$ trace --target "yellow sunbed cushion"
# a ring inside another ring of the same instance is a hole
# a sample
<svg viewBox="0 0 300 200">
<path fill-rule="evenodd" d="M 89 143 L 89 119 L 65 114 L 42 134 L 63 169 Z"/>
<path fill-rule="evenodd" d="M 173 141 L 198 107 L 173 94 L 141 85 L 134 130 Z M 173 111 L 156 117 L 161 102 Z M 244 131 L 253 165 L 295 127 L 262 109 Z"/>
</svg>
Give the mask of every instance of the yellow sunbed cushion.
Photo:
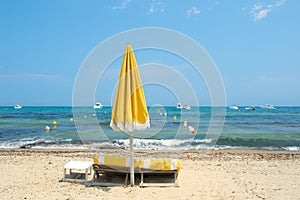
<svg viewBox="0 0 300 200">
<path fill-rule="evenodd" d="M 181 168 L 181 161 L 177 159 L 165 158 L 152 158 L 148 159 L 140 160 L 140 168 L 150 169 L 155 170 L 176 170 L 179 172 Z"/>
<path fill-rule="evenodd" d="M 109 166 L 129 167 L 130 167 L 130 158 L 121 157 L 111 156 L 94 156 L 94 164 L 101 164 Z M 136 159 L 134 159 L 134 163 L 136 169 L 137 168 L 139 167 L 139 161 Z"/>
<path fill-rule="evenodd" d="M 135 168 L 141 168 L 153 170 L 176 170 L 179 172 L 181 168 L 181 160 L 168 158 L 152 158 L 148 159 L 143 159 L 139 160 L 134 158 L 134 162 Z M 109 166 L 130 167 L 130 158 L 123 157 L 109 156 L 94 156 L 94 164 L 101 164 Z"/>
</svg>

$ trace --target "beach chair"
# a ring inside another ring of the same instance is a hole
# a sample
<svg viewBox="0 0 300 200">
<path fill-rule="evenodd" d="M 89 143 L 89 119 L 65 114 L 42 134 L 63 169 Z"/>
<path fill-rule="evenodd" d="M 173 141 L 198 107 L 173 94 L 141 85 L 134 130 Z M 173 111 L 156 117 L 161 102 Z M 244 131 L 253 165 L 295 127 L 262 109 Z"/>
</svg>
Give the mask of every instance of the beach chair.
<svg viewBox="0 0 300 200">
<path fill-rule="evenodd" d="M 141 176 L 141 178 L 140 187 L 155 186 L 178 186 L 177 182 L 177 178 L 181 168 L 181 161 L 177 159 L 165 158 L 152 158 L 148 159 L 140 160 L 140 165 L 139 165 Z M 145 175 L 148 176 L 149 181 L 145 182 Z"/>
<path fill-rule="evenodd" d="M 148 159 L 134 159 L 135 170 L 134 170 L 136 175 L 140 175 L 140 181 L 139 185 L 140 187 L 155 186 L 177 186 L 177 177 L 181 168 L 181 161 L 176 159 L 164 158 L 152 158 Z M 93 166 L 94 174 L 92 184 L 100 186 L 108 186 L 127 185 L 128 180 L 128 176 L 130 173 L 130 159 L 125 157 L 105 156 L 94 156 L 94 162 Z M 115 177 L 120 175 L 126 178 L 124 183 L 115 180 L 111 180 Z M 138 180 L 139 177 L 135 176 Z M 147 179 L 147 182 L 144 180 Z"/>
<path fill-rule="evenodd" d="M 104 186 L 112 186 L 123 185 L 127 185 L 128 180 L 128 176 L 130 173 L 130 159 L 125 157 L 105 156 L 94 156 L 94 162 L 92 166 L 94 171 L 94 174 L 92 183 L 93 185 Z M 139 161 L 136 159 L 134 159 L 135 167 L 135 173 L 139 173 Z M 117 178 L 116 180 L 116 176 L 125 176 L 125 180 L 122 184 Z M 104 182 L 102 181 L 107 180 Z"/>
</svg>

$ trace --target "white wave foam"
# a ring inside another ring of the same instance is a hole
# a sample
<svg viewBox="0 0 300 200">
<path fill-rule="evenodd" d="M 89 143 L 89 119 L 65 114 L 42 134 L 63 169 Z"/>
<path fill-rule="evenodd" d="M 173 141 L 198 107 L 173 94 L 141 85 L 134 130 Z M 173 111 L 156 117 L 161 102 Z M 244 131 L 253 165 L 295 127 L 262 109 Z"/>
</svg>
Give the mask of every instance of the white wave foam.
<svg viewBox="0 0 300 200">
<path fill-rule="evenodd" d="M 33 146 L 32 149 L 73 149 L 78 150 L 76 149 L 80 150 L 87 149 L 87 147 L 82 145 L 67 144 L 61 145 L 54 145 L 56 144 L 52 145 L 42 146 L 36 145 L 38 146 Z"/>
<path fill-rule="evenodd" d="M 195 139 L 197 140 L 189 139 L 134 139 L 134 149 L 137 150 L 205 150 L 211 150 L 234 149 L 254 149 L 277 150 L 296 151 L 300 151 L 300 146 L 280 147 L 274 147 L 270 146 L 262 147 L 231 146 L 227 145 L 217 145 L 211 146 L 211 139 Z M 72 139 L 65 139 L 57 141 L 34 138 L 28 138 L 18 141 L 0 142 L 0 149 L 29 148 L 69 149 L 125 149 L 129 149 L 129 139 L 123 139 L 108 141 L 97 142 L 88 144 L 74 143 Z"/>
<path fill-rule="evenodd" d="M 289 147 L 286 147 L 282 148 L 288 151 L 300 151 L 300 147 L 298 146 L 293 146 Z"/>
</svg>

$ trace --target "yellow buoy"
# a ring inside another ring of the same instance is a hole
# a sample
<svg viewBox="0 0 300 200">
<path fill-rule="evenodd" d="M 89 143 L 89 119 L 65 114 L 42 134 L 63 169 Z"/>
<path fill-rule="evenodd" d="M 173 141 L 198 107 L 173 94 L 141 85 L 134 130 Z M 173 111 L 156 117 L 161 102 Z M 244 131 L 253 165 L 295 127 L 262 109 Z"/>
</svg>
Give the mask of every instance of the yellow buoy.
<svg viewBox="0 0 300 200">
<path fill-rule="evenodd" d="M 175 122 L 177 119 L 177 117 L 175 116 L 173 118 Z"/>
<path fill-rule="evenodd" d="M 73 122 L 73 118 L 70 118 L 70 122 Z"/>
<path fill-rule="evenodd" d="M 46 131 L 49 131 L 50 129 L 49 125 L 48 127 L 47 125 L 45 128 Z"/>
<path fill-rule="evenodd" d="M 57 123 L 55 119 L 52 124 L 55 126 L 57 125 Z"/>
</svg>

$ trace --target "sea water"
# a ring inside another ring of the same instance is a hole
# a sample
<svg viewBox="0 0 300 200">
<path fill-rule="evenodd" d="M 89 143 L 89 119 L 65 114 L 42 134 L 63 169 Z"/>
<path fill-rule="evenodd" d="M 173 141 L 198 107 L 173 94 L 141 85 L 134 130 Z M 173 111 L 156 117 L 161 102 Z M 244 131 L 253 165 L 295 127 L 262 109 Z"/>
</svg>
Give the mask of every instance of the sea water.
<svg viewBox="0 0 300 200">
<path fill-rule="evenodd" d="M 276 107 L 276 109 L 266 109 L 257 107 L 256 110 L 246 110 L 245 107 L 240 107 L 239 110 L 232 110 L 227 108 L 193 107 L 189 110 L 181 109 L 174 107 L 164 107 L 161 106 L 148 108 L 150 117 L 151 128 L 143 131 L 134 131 L 134 147 L 136 150 L 143 149 L 163 149 L 172 150 L 180 149 L 184 150 L 193 149 L 232 149 L 241 148 L 300 151 L 300 107 Z M 101 109 L 94 109 L 91 107 L 25 107 L 21 109 L 15 109 L 12 107 L 0 107 L 0 148 L 44 148 L 79 149 L 83 148 L 100 149 L 108 149 L 117 148 L 126 149 L 129 145 L 129 137 L 127 133 L 113 131 L 110 127 L 111 115 L 112 107 L 104 107 Z M 50 127 L 49 131 L 44 130 L 46 126 Z M 55 127 L 53 124 L 54 120 L 58 123 Z"/>
</svg>

